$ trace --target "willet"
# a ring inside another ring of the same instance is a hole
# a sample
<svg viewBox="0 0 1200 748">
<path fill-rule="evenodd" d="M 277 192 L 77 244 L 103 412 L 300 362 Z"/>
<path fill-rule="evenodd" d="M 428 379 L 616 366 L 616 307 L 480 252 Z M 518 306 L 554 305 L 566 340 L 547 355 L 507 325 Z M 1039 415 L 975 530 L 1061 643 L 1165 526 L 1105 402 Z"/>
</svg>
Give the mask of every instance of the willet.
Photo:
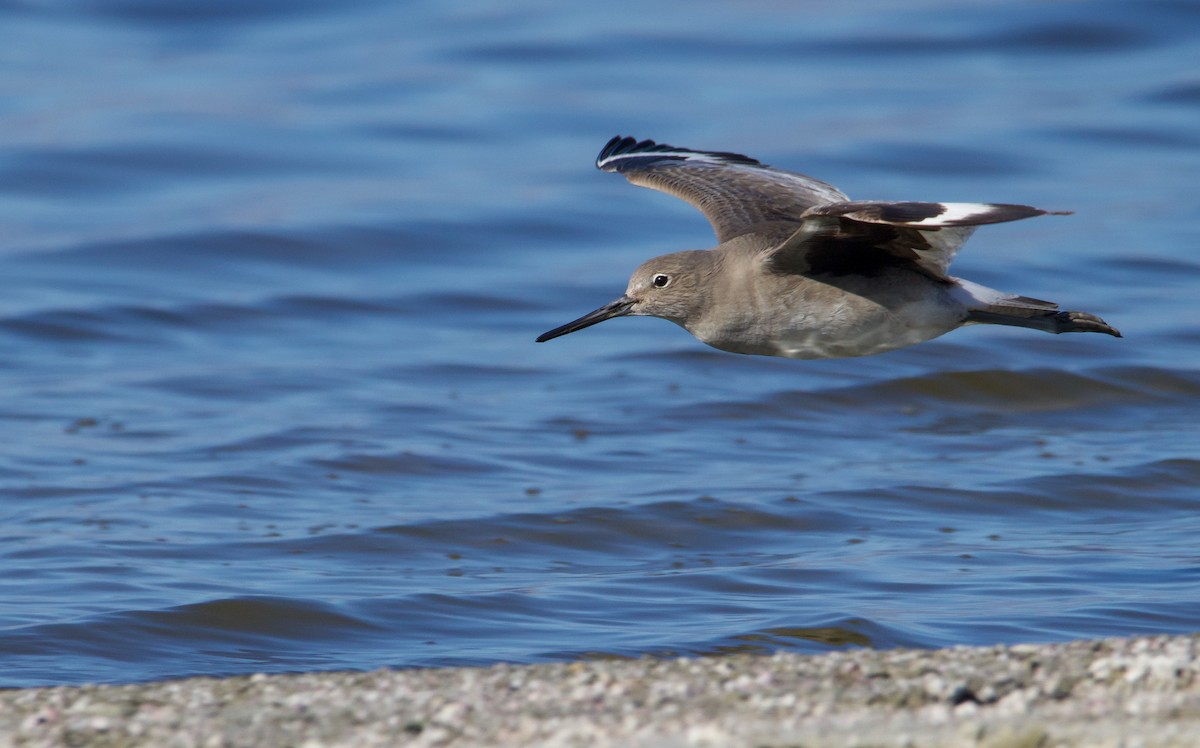
<svg viewBox="0 0 1200 748">
<path fill-rule="evenodd" d="M 1059 213 L 1016 204 L 852 201 L 836 187 L 806 176 L 769 167 L 752 158 L 733 153 L 696 151 L 618 135 L 608 142 L 595 161 L 598 169 L 623 174 L 632 183 L 675 195 L 703 211 L 715 230 L 719 245 L 712 249 L 677 252 L 650 259 L 633 272 L 624 296 L 537 338 L 540 343 L 619 316 L 656 316 L 675 322 L 706 344 L 729 352 L 803 358 L 849 357 L 876 354 L 932 339 L 963 325 L 993 323 L 1053 332 L 1100 332 L 1119 337 L 1120 333 L 1094 314 L 1059 310 L 1058 304 L 995 290 L 947 274 L 952 258 L 977 226 Z"/>
</svg>

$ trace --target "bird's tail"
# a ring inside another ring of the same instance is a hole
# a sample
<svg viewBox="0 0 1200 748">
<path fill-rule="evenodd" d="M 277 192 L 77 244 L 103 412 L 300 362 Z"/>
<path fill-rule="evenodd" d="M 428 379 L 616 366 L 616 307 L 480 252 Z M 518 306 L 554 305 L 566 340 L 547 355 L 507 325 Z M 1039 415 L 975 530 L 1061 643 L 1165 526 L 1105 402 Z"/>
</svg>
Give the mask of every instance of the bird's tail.
<svg viewBox="0 0 1200 748">
<path fill-rule="evenodd" d="M 1121 333 L 1096 315 L 1078 311 L 1061 311 L 1057 304 L 1033 298 L 1006 294 L 965 281 L 959 280 L 960 287 L 969 301 L 965 324 L 997 324 L 1035 329 L 1050 333 L 1097 332 L 1122 337 Z"/>
</svg>

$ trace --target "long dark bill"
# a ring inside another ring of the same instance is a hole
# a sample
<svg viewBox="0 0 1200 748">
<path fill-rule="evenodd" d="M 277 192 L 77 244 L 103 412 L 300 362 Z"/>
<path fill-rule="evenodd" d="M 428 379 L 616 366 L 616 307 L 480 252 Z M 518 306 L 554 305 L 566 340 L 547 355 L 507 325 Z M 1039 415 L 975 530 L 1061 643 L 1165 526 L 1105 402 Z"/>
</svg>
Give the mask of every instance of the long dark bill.
<svg viewBox="0 0 1200 748">
<path fill-rule="evenodd" d="M 615 317 L 623 316 L 629 313 L 634 301 L 624 296 L 573 321 L 544 333 L 537 338 L 536 342 L 544 342 L 585 328 Z"/>
</svg>

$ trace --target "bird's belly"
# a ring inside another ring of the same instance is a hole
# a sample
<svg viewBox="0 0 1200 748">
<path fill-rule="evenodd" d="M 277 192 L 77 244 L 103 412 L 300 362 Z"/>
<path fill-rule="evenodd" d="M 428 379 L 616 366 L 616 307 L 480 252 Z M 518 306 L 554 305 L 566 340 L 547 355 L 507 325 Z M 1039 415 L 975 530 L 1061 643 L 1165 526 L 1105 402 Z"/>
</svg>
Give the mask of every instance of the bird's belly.
<svg viewBox="0 0 1200 748">
<path fill-rule="evenodd" d="M 696 335 L 710 345 L 733 352 L 807 359 L 854 357 L 876 354 L 904 347 L 935 338 L 960 326 L 963 318 L 961 310 L 931 299 L 888 308 L 878 305 L 849 304 L 815 311 L 799 311 L 773 325 L 755 325 L 723 330 L 709 336 Z"/>
<path fill-rule="evenodd" d="M 826 329 L 814 329 L 791 330 L 775 342 L 776 356 L 803 359 L 855 357 L 877 354 L 923 342 L 948 332 L 953 327 L 913 327 L 898 325 L 852 327 L 835 337 Z"/>
</svg>

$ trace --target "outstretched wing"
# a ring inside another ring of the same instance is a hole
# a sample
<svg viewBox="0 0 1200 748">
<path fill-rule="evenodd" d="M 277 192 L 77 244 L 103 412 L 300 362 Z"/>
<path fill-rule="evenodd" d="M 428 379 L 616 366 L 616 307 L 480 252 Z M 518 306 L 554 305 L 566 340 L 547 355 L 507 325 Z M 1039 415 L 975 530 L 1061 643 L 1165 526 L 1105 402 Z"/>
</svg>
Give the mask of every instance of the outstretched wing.
<svg viewBox="0 0 1200 748">
<path fill-rule="evenodd" d="M 665 192 L 683 199 L 703 212 L 712 225 L 720 242 L 763 229 L 765 225 L 784 223 L 798 228 L 808 208 L 847 200 L 846 195 L 833 186 L 804 175 L 773 169 L 754 159 L 735 153 L 698 151 L 661 144 L 652 141 L 616 136 L 609 141 L 597 156 L 596 165 L 601 170 L 623 174 L 631 183 Z"/>
<path fill-rule="evenodd" d="M 946 279 L 949 266 L 961 246 L 979 225 L 1012 221 L 1047 214 L 1062 215 L 1070 212 L 1047 211 L 1023 205 L 985 203 L 884 202 L 848 201 L 815 206 L 804 213 L 802 226 L 784 242 L 768 251 L 768 261 L 777 271 L 811 274 L 875 274 L 885 267 L 905 263 L 934 278 Z"/>
</svg>

